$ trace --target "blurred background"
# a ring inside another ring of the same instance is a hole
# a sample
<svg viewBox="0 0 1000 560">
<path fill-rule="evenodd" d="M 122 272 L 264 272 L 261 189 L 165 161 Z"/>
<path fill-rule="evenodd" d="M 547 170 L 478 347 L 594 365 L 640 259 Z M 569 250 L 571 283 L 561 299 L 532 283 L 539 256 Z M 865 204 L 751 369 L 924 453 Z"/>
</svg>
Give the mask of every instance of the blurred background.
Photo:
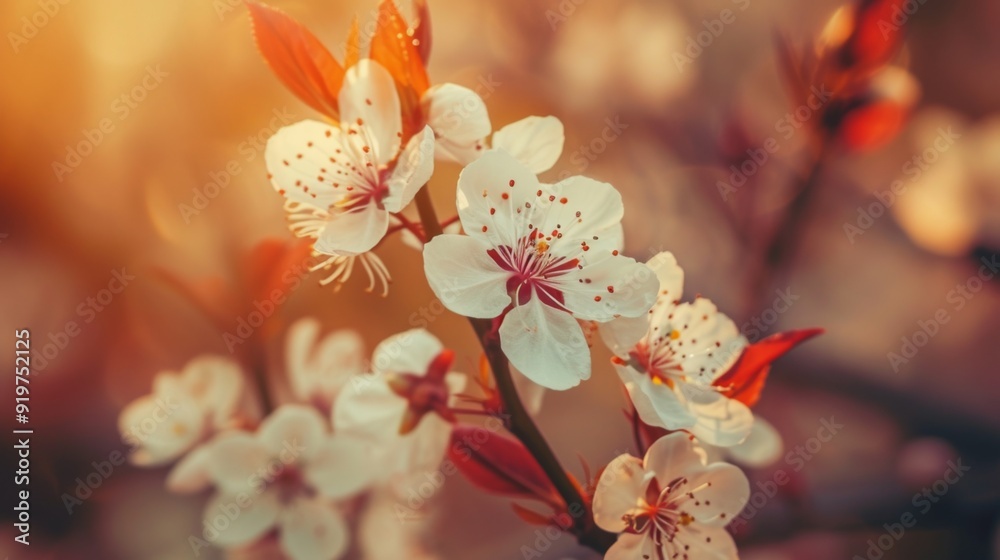
<svg viewBox="0 0 1000 560">
<path fill-rule="evenodd" d="M 757 413 L 778 428 L 787 451 L 806 450 L 749 473 L 752 481 L 770 481 L 781 470 L 792 477 L 736 532 L 743 559 L 768 560 L 1000 558 L 1000 382 L 1000 279 L 1000 131 L 1000 4 L 987 0 L 915 0 L 905 18 L 906 44 L 892 61 L 911 73 L 912 113 L 897 133 L 870 150 L 826 149 L 820 170 L 808 129 L 821 125 L 787 118 L 797 107 L 780 71 L 776 36 L 811 51 L 841 2 L 777 0 L 432 0 L 431 82 L 454 82 L 474 89 L 486 100 L 495 129 L 530 114 L 558 116 L 566 124 L 566 150 L 547 180 L 581 173 L 612 183 L 624 194 L 627 253 L 643 260 L 662 249 L 674 252 L 687 274 L 685 291 L 710 297 L 754 338 L 792 328 L 823 327 L 828 332 L 778 362 Z M 37 348 L 50 344 L 31 377 L 32 493 L 31 548 L 14 543 L 12 507 L 2 507 L 0 554 L 12 558 L 176 559 L 194 557 L 186 538 L 200 528 L 204 497 L 176 496 L 163 489 L 166 470 L 118 467 L 70 514 L 62 501 L 98 463 L 125 449 L 115 425 L 123 405 L 148 391 L 153 376 L 204 353 L 229 354 L 220 332 L 166 282 L 164 271 L 187 280 L 217 278 L 223 293 L 239 297 L 243 262 L 255 244 L 269 238 L 290 239 L 279 196 L 269 187 L 262 159 L 264 141 L 280 126 L 317 115 L 285 90 L 263 62 L 252 41 L 246 9 L 236 0 L 11 0 L 0 5 L 3 82 L 0 94 L 0 320 L 6 333 L 27 327 Z M 285 325 L 304 315 L 320 317 L 325 329 L 356 328 L 370 344 L 410 327 L 407 317 L 434 302 L 417 253 L 393 238 L 378 250 L 395 277 L 388 297 L 364 293 L 365 279 L 355 278 L 336 294 L 313 275 L 277 311 Z M 573 391 L 547 395 L 539 423 L 568 468 L 578 472 L 577 453 L 598 466 L 632 447 L 623 399 L 606 351 L 595 344 L 594 378 Z M 436 503 L 423 540 L 439 558 L 518 559 L 535 532 L 513 515 L 508 500 L 487 496 L 454 476 Z M 375 1 L 272 0 L 320 37 L 337 57 L 355 13 L 364 24 L 375 17 Z M 429 328 L 458 352 L 460 366 L 474 372 L 479 349 L 465 319 L 443 314 Z M 458 167 L 441 164 L 430 187 L 442 213 L 450 216 Z M 951 460 L 971 469 L 925 510 L 912 497 L 945 477 Z M 540 556 L 554 560 L 594 558 L 565 536 Z M 917 524 L 885 551 L 869 551 L 909 511 Z M 734 174 L 772 139 L 766 160 L 738 186 Z M 831 417 L 844 428 L 817 449 L 808 443 Z M 789 238 L 779 260 L 766 258 L 770 233 L 780 230 Z M 283 349 L 280 328 L 265 350 L 278 376 Z M 2 446 L 5 469 L 17 463 L 11 444 Z M 129 279 L 119 294 L 106 290 L 116 276 Z M 5 334 L 4 361 L 13 363 L 13 338 Z M 4 403 L 13 402 L 13 383 L 4 382 Z M 200 557 L 223 558 L 220 550 L 204 549 Z M 802 184 L 811 189 L 806 201 L 794 194 Z"/>
</svg>

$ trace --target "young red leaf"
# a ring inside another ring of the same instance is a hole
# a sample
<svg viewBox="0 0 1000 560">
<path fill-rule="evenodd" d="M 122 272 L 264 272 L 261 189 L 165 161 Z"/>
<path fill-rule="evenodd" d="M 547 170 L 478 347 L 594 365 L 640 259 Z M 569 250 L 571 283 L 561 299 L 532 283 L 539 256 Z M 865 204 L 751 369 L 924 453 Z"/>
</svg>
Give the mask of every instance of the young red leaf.
<svg viewBox="0 0 1000 560">
<path fill-rule="evenodd" d="M 447 456 L 460 472 L 473 484 L 486 491 L 510 497 L 538 500 L 561 510 L 563 506 L 557 492 L 530 452 L 518 441 L 498 433 L 473 426 L 456 426 L 453 430 Z"/>
<path fill-rule="evenodd" d="M 255 2 L 247 2 L 257 46 L 274 73 L 297 97 L 314 109 L 336 120 L 340 117 L 337 98 L 344 78 L 345 70 L 314 35 L 298 22 L 280 10 Z"/>
<path fill-rule="evenodd" d="M 414 3 L 417 15 L 417 20 L 413 27 L 414 32 L 413 36 L 422 62 L 426 66 L 429 58 L 431 46 L 431 24 L 429 8 L 427 0 L 415 0 Z"/>
<path fill-rule="evenodd" d="M 772 363 L 799 344 L 824 332 L 822 329 L 806 329 L 775 334 L 745 348 L 735 364 L 722 376 L 715 381 L 714 385 L 722 390 L 723 394 L 732 399 L 736 399 L 750 407 L 754 406 L 759 399 Z"/>
</svg>

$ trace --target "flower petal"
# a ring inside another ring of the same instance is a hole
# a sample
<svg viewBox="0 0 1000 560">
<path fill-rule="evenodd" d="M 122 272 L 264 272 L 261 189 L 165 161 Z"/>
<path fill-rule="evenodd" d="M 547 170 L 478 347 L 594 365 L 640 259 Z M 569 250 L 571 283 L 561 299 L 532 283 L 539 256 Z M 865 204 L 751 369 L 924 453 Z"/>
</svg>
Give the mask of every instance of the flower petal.
<svg viewBox="0 0 1000 560">
<path fill-rule="evenodd" d="M 254 542 L 275 526 L 282 508 L 274 492 L 264 491 L 263 493 L 247 492 L 236 494 L 221 493 L 214 496 L 206 506 L 203 516 L 205 525 L 214 528 L 217 532 L 217 536 L 212 543 L 225 548 L 239 547 Z M 233 515 L 233 509 L 239 514 Z"/>
<path fill-rule="evenodd" d="M 514 247 L 518 239 L 531 233 L 520 227 L 528 225 L 523 215 L 526 202 L 529 207 L 538 202 L 542 187 L 535 174 L 507 153 L 499 150 L 490 150 L 464 168 L 458 180 L 457 207 L 464 230 L 472 237 L 493 247 L 502 246 Z M 531 224 L 538 227 L 542 224 Z"/>
<path fill-rule="evenodd" d="M 289 404 L 278 407 L 261 425 L 259 431 L 259 440 L 272 455 L 281 455 L 281 459 L 287 464 L 297 463 L 308 461 L 318 450 L 328 431 L 325 420 L 314 407 L 295 404 Z"/>
<path fill-rule="evenodd" d="M 658 558 L 655 543 L 646 532 L 642 534 L 621 534 L 604 556 L 604 560 L 641 560 Z M 673 556 L 667 555 L 663 558 L 676 558 Z M 681 556 L 675 556 L 678 558 L 684 558 Z"/>
<path fill-rule="evenodd" d="M 350 128 L 367 128 L 374 142 L 373 148 L 376 162 L 387 162 L 394 159 L 399 150 L 402 132 L 401 107 L 394 80 L 387 70 L 378 63 L 366 58 L 347 70 L 339 97 L 341 121 Z"/>
<path fill-rule="evenodd" d="M 509 273 L 503 271 L 487 253 L 487 247 L 477 240 L 467 236 L 445 234 L 436 237 L 424 246 L 424 269 L 429 283 L 435 294 L 448 309 L 460 315 L 478 318 L 493 318 L 499 316 L 512 301 L 506 290 L 506 283 Z"/>
<path fill-rule="evenodd" d="M 256 477 L 259 470 L 269 464 L 272 458 L 266 447 L 250 433 L 240 432 L 214 441 L 210 446 L 209 469 L 210 474 L 215 484 L 225 492 L 233 495 L 243 492 L 251 491 L 250 482 L 251 477 Z"/>
<path fill-rule="evenodd" d="M 617 356 L 621 358 L 627 358 L 629 354 L 642 339 L 646 336 L 649 329 L 648 314 L 637 317 L 620 317 L 609 322 L 601 323 L 598 328 L 602 340 L 609 349 Z"/>
<path fill-rule="evenodd" d="M 205 436 L 208 425 L 204 412 L 191 397 L 183 393 L 173 391 L 164 395 L 163 391 L 157 394 L 144 396 L 128 404 L 119 415 L 118 426 L 124 440 L 134 446 L 135 450 L 131 457 L 132 463 L 143 466 L 159 465 L 172 461 L 191 448 Z M 172 375 L 170 380 L 177 380 Z"/>
<path fill-rule="evenodd" d="M 714 527 L 692 524 L 685 530 L 678 531 L 673 542 L 666 545 L 667 552 L 665 556 L 688 554 L 690 558 L 695 558 L 709 560 L 738 560 L 738 551 L 733 538 L 724 527 Z"/>
<path fill-rule="evenodd" d="M 662 485 L 681 477 L 690 476 L 705 469 L 704 462 L 705 453 L 697 449 L 691 440 L 691 436 L 685 433 L 678 432 L 664 436 L 653 443 L 647 451 L 644 460 L 645 469 L 654 472 L 657 479 Z"/>
<path fill-rule="evenodd" d="M 373 352 L 372 365 L 373 372 L 377 374 L 396 373 L 407 373 L 421 376 L 425 374 L 430 363 L 444 348 L 441 342 L 426 329 L 419 328 L 409 330 L 389 337 L 380 343 Z"/>
<path fill-rule="evenodd" d="M 281 547 L 291 560 L 332 560 L 341 556 L 347 551 L 349 544 L 349 529 L 341 513 L 332 505 L 319 500 L 309 500 L 299 499 L 282 512 L 280 523 L 281 530 L 280 541 Z"/>
<path fill-rule="evenodd" d="M 368 438 L 376 442 L 383 442 L 397 437 L 407 404 L 406 400 L 392 392 L 383 376 L 371 374 L 354 376 L 349 385 L 342 390 L 334 403 L 332 416 L 335 435 L 346 434 Z"/>
<path fill-rule="evenodd" d="M 353 435 L 337 434 L 323 442 L 317 452 L 304 468 L 304 476 L 307 482 L 325 497 L 333 499 L 343 499 L 358 493 L 375 480 L 377 469 L 373 468 L 373 446 L 371 441 Z"/>
<path fill-rule="evenodd" d="M 679 301 L 682 295 L 684 278 L 684 271 L 678 264 L 673 254 L 669 252 L 660 252 L 648 260 L 646 264 L 650 268 L 655 272 L 660 284 L 659 296 L 663 299 L 669 302 Z"/>
<path fill-rule="evenodd" d="M 565 306 L 579 319 L 606 322 L 620 316 L 629 317 L 645 317 L 650 308 L 656 300 L 658 281 L 653 271 L 644 264 L 623 256 L 611 256 L 586 265 L 581 269 L 574 269 L 561 278 L 559 283 L 564 297 Z"/>
<path fill-rule="evenodd" d="M 397 160 L 396 165 L 386 182 L 388 193 L 383 200 L 384 207 L 390 212 L 400 212 L 411 202 L 417 193 L 428 181 L 433 173 L 434 153 L 434 135 L 429 125 L 420 133 L 411 138 Z"/>
<path fill-rule="evenodd" d="M 243 373 L 241 367 L 234 361 L 216 356 L 201 356 L 188 363 L 181 374 L 180 384 L 191 397 L 210 413 L 212 425 L 216 428 L 224 427 L 232 417 L 237 408 L 243 393 Z"/>
<path fill-rule="evenodd" d="M 652 478 L 646 471 L 641 460 L 628 454 L 622 454 L 610 462 L 601 475 L 596 488 L 593 501 L 593 513 L 596 524 L 603 529 L 612 532 L 623 532 L 627 526 L 623 518 L 641 505 L 647 485 Z"/>
<path fill-rule="evenodd" d="M 621 221 L 624 214 L 624 209 L 621 196 L 612 185 L 581 176 L 572 176 L 549 187 L 551 200 L 541 224 L 535 224 L 544 233 L 556 231 L 562 234 L 558 244 L 580 247 L 584 244 L 590 248 L 579 252 L 585 262 L 600 260 L 621 249 Z"/>
<path fill-rule="evenodd" d="M 483 139 L 491 133 L 492 127 L 486 106 L 480 96 L 470 89 L 450 83 L 445 83 L 430 88 L 422 97 L 422 107 L 428 123 L 438 140 L 434 156 L 444 160 L 467 164 L 480 154 L 476 147 L 481 145 Z"/>
<path fill-rule="evenodd" d="M 751 468 L 763 468 L 771 465 L 781 457 L 783 450 L 783 442 L 781 436 L 771 424 L 759 416 L 754 418 L 753 425 L 749 435 L 743 442 L 728 449 L 731 459 L 735 462 Z"/>
<path fill-rule="evenodd" d="M 711 389 L 706 389 L 688 384 L 679 384 L 687 406 L 696 419 L 696 423 L 689 430 L 698 438 L 708 444 L 723 447 L 731 447 L 744 441 L 750 433 L 754 422 L 753 414 L 746 405 L 735 399 L 729 399 Z"/>
<path fill-rule="evenodd" d="M 661 383 L 656 383 L 647 375 L 637 372 L 632 367 L 616 365 L 615 368 L 620 377 L 641 420 L 648 425 L 673 430 L 687 429 L 695 424 L 696 419 L 670 387 Z"/>
<path fill-rule="evenodd" d="M 167 477 L 165 484 L 168 490 L 175 493 L 186 494 L 197 493 L 211 486 L 212 481 L 210 471 L 209 462 L 211 457 L 209 445 L 202 445 L 194 449 L 185 456 L 172 468 Z"/>
<path fill-rule="evenodd" d="M 689 493 L 680 508 L 692 516 L 697 522 L 719 527 L 723 527 L 733 520 L 742 510 L 748 501 L 750 494 L 750 486 L 747 478 L 741 469 L 729 463 L 714 463 L 700 471 L 687 475 L 687 484 L 677 491 Z"/>
<path fill-rule="evenodd" d="M 531 116 L 505 126 L 493 134 L 492 147 L 501 149 L 509 153 L 537 175 L 551 169 L 561 155 L 565 140 L 563 123 L 557 118 L 552 116 L 541 117 L 537 116 Z"/>
<path fill-rule="evenodd" d="M 700 298 L 691 303 L 683 303 L 673 308 L 668 314 L 658 308 L 654 310 L 652 324 L 659 336 L 652 344 L 654 349 L 666 347 L 674 354 L 680 357 L 680 366 L 689 383 L 709 385 L 718 377 L 724 374 L 737 359 L 747 343 L 746 339 L 740 334 L 732 320 L 718 311 L 715 305 L 708 299 Z"/>
<path fill-rule="evenodd" d="M 591 371 L 590 349 L 580 326 L 570 314 L 542 303 L 535 297 L 525 304 L 514 307 L 504 318 L 499 331 L 502 349 L 512 364 L 533 382 L 553 390 L 563 390 L 571 388 L 590 377 Z"/>
<path fill-rule="evenodd" d="M 339 390 L 349 381 L 351 375 L 362 373 L 364 368 L 364 343 L 355 331 L 345 330 L 332 332 L 317 343 L 321 325 L 317 319 L 307 318 L 298 321 L 291 326 L 286 337 L 286 367 L 293 392 L 297 400 L 329 406 Z"/>
<path fill-rule="evenodd" d="M 346 212 L 339 212 L 331 216 L 330 220 L 325 224 L 314 245 L 315 250 L 324 254 L 342 256 L 356 256 L 371 250 L 382 240 L 388 230 L 389 214 L 384 210 L 380 209 L 374 204 L 368 204 L 358 209 Z"/>
<path fill-rule="evenodd" d="M 348 186 L 359 187 L 370 184 L 378 178 L 365 164 L 359 163 L 360 141 L 354 141 L 336 125 L 310 120 L 305 120 L 282 128 L 266 141 L 265 160 L 273 188 L 287 199 L 325 210 L 346 196 Z"/>
</svg>

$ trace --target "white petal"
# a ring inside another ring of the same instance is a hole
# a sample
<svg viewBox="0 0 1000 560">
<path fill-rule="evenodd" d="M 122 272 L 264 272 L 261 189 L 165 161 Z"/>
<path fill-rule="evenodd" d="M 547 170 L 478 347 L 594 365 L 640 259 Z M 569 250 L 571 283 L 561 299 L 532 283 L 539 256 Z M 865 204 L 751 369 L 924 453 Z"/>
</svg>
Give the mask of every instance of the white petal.
<svg viewBox="0 0 1000 560">
<path fill-rule="evenodd" d="M 618 539 L 607 552 L 604 557 L 604 560 L 638 560 L 653 559 L 657 558 L 655 544 L 652 539 L 648 537 L 648 533 L 638 534 L 626 534 L 619 535 Z M 673 559 L 673 556 L 668 555 L 663 558 L 668 558 Z M 681 555 L 675 558 L 683 558 Z"/>
<path fill-rule="evenodd" d="M 244 389 L 242 368 L 234 361 L 216 356 L 201 356 L 186 364 L 180 378 L 181 385 L 189 395 L 211 414 L 213 425 L 218 428 L 226 424 L 234 414 Z"/>
<path fill-rule="evenodd" d="M 593 511 L 595 522 L 601 528 L 611 532 L 622 532 L 627 526 L 623 518 L 627 514 L 631 513 L 642 504 L 646 487 L 651 478 L 646 472 L 640 459 L 624 453 L 611 461 L 603 471 L 594 494 Z"/>
<path fill-rule="evenodd" d="M 681 498 L 681 510 L 691 515 L 698 522 L 721 527 L 726 525 L 738 515 L 749 500 L 750 488 L 746 475 L 736 466 L 726 463 L 714 463 L 701 470 L 686 475 L 686 483 L 676 492 L 688 494 Z"/>
<path fill-rule="evenodd" d="M 413 496 L 414 492 L 425 492 L 426 482 L 434 479 L 444 457 L 451 437 L 452 425 L 438 416 L 429 414 L 425 416 L 417 427 L 408 435 L 399 437 L 383 450 L 384 454 L 381 460 L 386 466 L 389 472 L 391 485 L 398 498 L 407 499 Z M 433 491 L 439 490 L 439 485 L 434 485 Z"/>
<path fill-rule="evenodd" d="M 680 388 L 686 400 L 687 407 L 696 418 L 696 424 L 690 429 L 694 435 L 707 444 L 723 447 L 731 447 L 744 441 L 750 433 L 754 421 L 752 413 L 746 405 L 734 399 L 729 399 L 713 390 L 695 387 L 688 384 L 681 384 Z"/>
<path fill-rule="evenodd" d="M 625 386 L 631 400 L 642 421 L 649 425 L 672 430 L 688 429 L 695 424 L 696 419 L 670 387 L 664 384 L 654 382 L 648 375 L 637 372 L 632 368 L 628 366 L 615 365 L 615 369 Z"/>
<path fill-rule="evenodd" d="M 204 411 L 191 397 L 183 393 L 166 394 L 161 390 L 158 394 L 144 396 L 128 404 L 120 413 L 118 423 L 123 439 L 136 449 L 131 458 L 136 465 L 148 466 L 164 464 L 175 459 L 190 449 L 204 437 L 209 426 Z"/>
<path fill-rule="evenodd" d="M 374 451 L 372 442 L 363 438 L 346 434 L 338 434 L 324 441 L 318 451 L 304 468 L 304 476 L 309 484 L 325 497 L 335 499 L 347 498 L 359 492 L 374 481 L 378 470 L 373 463 Z"/>
<path fill-rule="evenodd" d="M 552 199 L 541 224 L 534 224 L 543 232 L 559 231 L 563 236 L 553 246 L 554 251 L 557 245 L 573 246 L 574 256 L 578 256 L 585 265 L 591 261 L 602 260 L 621 248 L 621 222 L 624 211 L 621 196 L 612 185 L 580 176 L 573 176 L 550 186 Z M 584 242 L 589 250 L 580 250 Z"/>
<path fill-rule="evenodd" d="M 342 122 L 348 126 L 368 129 L 376 145 L 371 147 L 375 152 L 375 161 L 386 162 L 394 158 L 399 150 L 402 127 L 400 103 L 393 78 L 385 68 L 370 59 L 364 58 L 347 70 L 338 99 Z"/>
<path fill-rule="evenodd" d="M 271 455 L 263 444 L 251 434 L 241 432 L 216 440 L 210 445 L 209 470 L 213 481 L 226 493 L 234 494 L 253 491 L 251 479 L 260 482 L 259 470 L 267 467 L 272 461 Z"/>
<path fill-rule="evenodd" d="M 353 139 L 336 125 L 310 120 L 305 120 L 282 128 L 268 140 L 265 151 L 265 162 L 271 177 L 272 186 L 287 199 L 325 210 L 349 194 L 348 186 L 361 188 L 377 182 L 377 171 L 366 166 L 366 158 L 371 159 L 362 151 L 363 139 Z"/>
<path fill-rule="evenodd" d="M 698 524 L 691 524 L 686 528 L 679 531 L 672 543 L 667 543 L 664 547 L 667 551 L 666 557 L 670 558 L 672 554 L 688 554 L 690 558 L 709 560 L 738 560 L 738 551 L 733 538 L 725 528 L 706 526 Z"/>
<path fill-rule="evenodd" d="M 512 364 L 534 382 L 553 390 L 563 390 L 571 388 L 590 377 L 591 371 L 590 351 L 582 329 L 570 314 L 539 302 L 537 298 L 533 298 L 524 305 L 514 307 L 504 318 L 499 331 L 502 349 Z"/>
<path fill-rule="evenodd" d="M 646 335 L 649 329 L 648 317 L 648 313 L 638 317 L 622 317 L 599 325 L 599 333 L 604 343 L 616 356 L 627 359 L 629 354 Z"/>
<path fill-rule="evenodd" d="M 515 368 L 511 368 L 512 377 L 516 388 L 520 397 L 530 415 L 537 415 L 541 410 L 546 389 L 542 386 L 532 381 Z"/>
<path fill-rule="evenodd" d="M 609 256 L 608 258 L 586 265 L 581 269 L 574 269 L 559 279 L 559 285 L 562 290 L 566 307 L 579 319 L 606 322 L 619 316 L 630 317 L 645 317 L 656 299 L 658 281 L 653 271 L 644 264 L 623 256 Z"/>
<path fill-rule="evenodd" d="M 663 437 L 654 442 L 647 451 L 644 461 L 644 465 L 646 469 L 654 472 L 658 481 L 664 485 L 675 479 L 692 475 L 705 469 L 704 462 L 704 453 L 697 449 L 687 433 L 677 432 Z"/>
<path fill-rule="evenodd" d="M 345 330 L 332 332 L 317 343 L 317 339 L 320 329 L 320 322 L 310 317 L 298 321 L 290 327 L 286 340 L 286 361 L 289 380 L 296 397 L 303 402 L 318 402 L 328 407 L 341 387 L 349 381 L 351 375 L 362 373 L 364 368 L 364 345 L 360 336 L 355 331 Z"/>
<path fill-rule="evenodd" d="M 397 437 L 407 404 L 406 400 L 392 392 L 382 376 L 369 374 L 354 377 L 348 385 L 339 394 L 334 404 L 332 417 L 335 434 L 347 434 L 369 438 L 376 442 L 383 442 Z"/>
<path fill-rule="evenodd" d="M 424 247 L 424 268 L 429 283 L 435 294 L 448 309 L 460 315 L 478 318 L 493 318 L 499 316 L 512 301 L 505 288 L 508 275 L 487 253 L 487 247 L 477 240 L 467 236 L 445 234 L 436 237 Z"/>
<path fill-rule="evenodd" d="M 434 139 L 433 132 L 429 126 L 411 138 L 397 160 L 396 165 L 386 182 L 388 193 L 383 200 L 384 207 L 390 212 L 399 212 L 409 204 L 417 193 L 428 181 L 433 173 L 434 151 Z"/>
<path fill-rule="evenodd" d="M 209 444 L 197 447 L 182 458 L 170 471 L 166 480 L 166 488 L 172 492 L 184 494 L 196 493 L 206 489 L 211 486 L 212 482 L 209 463 L 211 456 Z"/>
<path fill-rule="evenodd" d="M 349 529 L 341 513 L 333 506 L 320 500 L 311 500 L 302 499 L 294 501 L 282 514 L 280 522 L 281 532 L 280 539 L 281 547 L 291 560 L 332 560 L 340 557 L 347 551 L 349 544 Z"/>
<path fill-rule="evenodd" d="M 682 295 L 684 277 L 684 271 L 678 264 L 673 254 L 669 252 L 661 252 L 647 260 L 647 265 L 656 273 L 660 286 L 660 296 L 669 301 L 679 301 Z"/>
<path fill-rule="evenodd" d="M 475 154 L 474 146 L 493 131 L 486 106 L 480 96 L 470 89 L 450 83 L 446 83 L 432 87 L 423 95 L 422 106 L 428 125 L 432 127 L 440 148 L 436 153 L 438 158 L 465 164 L 470 162 L 469 156 Z"/>
<path fill-rule="evenodd" d="M 732 320 L 718 311 L 715 305 L 708 299 L 700 298 L 691 303 L 683 303 L 672 308 L 668 306 L 669 313 L 655 308 L 651 321 L 658 338 L 651 342 L 653 353 L 663 352 L 679 357 L 679 364 L 688 382 L 707 386 L 728 370 L 738 357 L 747 343 L 746 339 L 740 334 Z"/>
<path fill-rule="evenodd" d="M 219 493 L 209 501 L 203 515 L 205 524 L 217 532 L 217 537 L 212 540 L 213 544 L 226 548 L 238 547 L 251 543 L 266 534 L 276 523 L 281 510 L 281 506 L 277 497 L 273 492 L 266 491 L 262 493 L 246 492 L 235 494 Z"/>
<path fill-rule="evenodd" d="M 539 174 L 551 169 L 562 153 L 565 138 L 563 125 L 558 118 L 551 116 L 543 117 L 531 116 L 503 127 L 492 136 L 492 147 L 505 150 L 528 167 L 532 172 Z"/>
<path fill-rule="evenodd" d="M 261 424 L 259 431 L 259 439 L 272 455 L 279 456 L 285 464 L 294 464 L 306 461 L 316 453 L 327 434 L 328 430 L 324 419 L 314 407 L 289 403 L 278 408 Z"/>
<path fill-rule="evenodd" d="M 385 210 L 380 209 L 374 204 L 367 204 L 360 208 L 347 212 L 338 212 L 332 215 L 330 220 L 325 224 L 314 245 L 314 249 L 323 254 L 343 256 L 354 256 L 367 252 L 376 246 L 386 234 L 388 228 L 389 216 Z"/>
<path fill-rule="evenodd" d="M 467 234 L 493 247 L 502 246 L 513 247 L 518 239 L 531 233 L 524 226 L 529 225 L 524 204 L 533 205 L 537 208 L 542 187 L 535 174 L 507 153 L 499 150 L 489 150 L 478 159 L 464 168 L 458 180 L 457 207 L 463 227 Z M 531 224 L 538 227 L 542 224 Z"/>
<path fill-rule="evenodd" d="M 444 348 L 441 342 L 427 330 L 418 328 L 409 330 L 389 337 L 380 343 L 373 352 L 372 365 L 373 370 L 376 374 L 393 373 L 406 373 L 418 375 L 425 375 L 429 364 Z"/>
<path fill-rule="evenodd" d="M 748 437 L 741 443 L 728 449 L 729 456 L 735 462 L 751 468 L 763 468 L 771 465 L 781 457 L 783 452 L 783 444 L 781 436 L 771 424 L 758 416 L 754 419 L 752 428 Z"/>
</svg>

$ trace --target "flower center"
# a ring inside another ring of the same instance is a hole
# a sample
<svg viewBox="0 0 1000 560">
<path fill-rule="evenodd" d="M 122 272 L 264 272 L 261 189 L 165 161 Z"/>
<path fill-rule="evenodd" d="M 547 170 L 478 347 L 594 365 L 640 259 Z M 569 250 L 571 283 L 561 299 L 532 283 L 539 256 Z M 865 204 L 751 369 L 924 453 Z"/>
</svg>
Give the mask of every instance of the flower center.
<svg viewBox="0 0 1000 560">
<path fill-rule="evenodd" d="M 497 265 L 510 273 L 506 287 L 508 292 L 519 306 L 528 302 L 533 294 L 537 296 L 541 302 L 559 309 L 565 309 L 563 293 L 558 287 L 558 278 L 580 265 L 578 260 L 555 255 L 550 251 L 551 245 L 540 237 L 536 229 L 526 237 L 521 238 L 514 247 L 500 246 L 487 252 Z"/>
</svg>

